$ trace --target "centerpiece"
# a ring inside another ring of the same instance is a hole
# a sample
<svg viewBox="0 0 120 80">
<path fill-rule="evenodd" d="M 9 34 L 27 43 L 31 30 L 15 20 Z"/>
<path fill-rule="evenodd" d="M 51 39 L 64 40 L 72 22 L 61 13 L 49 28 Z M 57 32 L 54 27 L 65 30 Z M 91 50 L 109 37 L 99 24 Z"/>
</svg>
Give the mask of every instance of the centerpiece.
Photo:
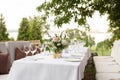
<svg viewBox="0 0 120 80">
<path fill-rule="evenodd" d="M 67 48 L 68 44 L 67 39 L 66 41 L 65 36 L 63 39 L 61 35 L 59 36 L 55 34 L 55 35 L 52 39 L 51 37 L 50 44 L 46 47 L 53 52 L 53 58 L 57 58 L 61 57 L 61 53 L 63 49 Z"/>
</svg>

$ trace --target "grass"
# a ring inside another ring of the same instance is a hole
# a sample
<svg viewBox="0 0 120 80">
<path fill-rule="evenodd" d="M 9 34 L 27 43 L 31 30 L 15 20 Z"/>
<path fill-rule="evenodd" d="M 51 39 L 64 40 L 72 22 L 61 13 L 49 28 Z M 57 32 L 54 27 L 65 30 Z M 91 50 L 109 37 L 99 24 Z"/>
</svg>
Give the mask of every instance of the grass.
<svg viewBox="0 0 120 80">
<path fill-rule="evenodd" d="M 106 48 L 100 47 L 102 48 L 96 48 L 96 46 L 91 46 L 93 47 L 90 47 L 91 52 L 95 52 L 100 56 L 107 56 L 111 55 L 111 48 Z"/>
</svg>

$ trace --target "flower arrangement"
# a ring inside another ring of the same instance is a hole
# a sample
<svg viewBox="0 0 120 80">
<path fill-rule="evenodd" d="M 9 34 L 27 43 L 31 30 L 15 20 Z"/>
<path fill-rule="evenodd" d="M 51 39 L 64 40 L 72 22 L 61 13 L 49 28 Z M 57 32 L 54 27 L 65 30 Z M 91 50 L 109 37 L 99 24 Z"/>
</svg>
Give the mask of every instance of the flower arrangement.
<svg viewBox="0 0 120 80">
<path fill-rule="evenodd" d="M 65 36 L 63 39 L 61 35 L 59 36 L 55 34 L 55 35 L 52 39 L 51 37 L 50 44 L 47 45 L 47 50 L 53 51 L 55 53 L 61 53 L 63 49 L 64 49 L 68 47 L 68 43 Z"/>
</svg>

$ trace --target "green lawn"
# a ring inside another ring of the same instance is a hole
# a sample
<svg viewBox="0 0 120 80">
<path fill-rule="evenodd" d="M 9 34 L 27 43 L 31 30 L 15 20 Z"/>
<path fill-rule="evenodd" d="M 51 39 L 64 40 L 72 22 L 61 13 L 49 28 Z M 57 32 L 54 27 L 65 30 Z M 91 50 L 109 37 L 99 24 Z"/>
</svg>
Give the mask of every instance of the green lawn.
<svg viewBox="0 0 120 80">
<path fill-rule="evenodd" d="M 92 53 L 96 53 L 100 56 L 107 56 L 111 55 L 111 49 L 104 48 L 100 48 L 96 50 L 96 48 L 97 47 L 93 46 L 90 48 Z"/>
</svg>

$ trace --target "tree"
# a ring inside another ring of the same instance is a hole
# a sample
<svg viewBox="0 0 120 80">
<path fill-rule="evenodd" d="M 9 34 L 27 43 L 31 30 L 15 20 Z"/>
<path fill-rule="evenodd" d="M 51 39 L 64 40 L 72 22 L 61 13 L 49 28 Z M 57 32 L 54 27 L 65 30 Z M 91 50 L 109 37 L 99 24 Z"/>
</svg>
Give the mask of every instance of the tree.
<svg viewBox="0 0 120 80">
<path fill-rule="evenodd" d="M 120 39 L 120 12 L 119 13 L 120 9 L 120 0 L 52 0 L 48 2 L 45 1 L 45 2 L 41 5 L 37 7 L 38 12 L 39 11 L 42 11 L 46 13 L 44 14 L 48 17 L 52 15 L 55 16 L 54 23 L 58 25 L 58 27 L 65 23 L 69 23 L 72 19 L 80 25 L 87 25 L 87 19 L 88 17 L 92 17 L 94 12 L 97 11 L 99 11 L 101 15 L 108 14 L 108 19 L 110 23 L 110 25 L 109 32 L 110 30 L 113 34 L 112 39 L 113 42 L 116 39 Z"/>
<path fill-rule="evenodd" d="M 30 23 L 30 40 L 40 40 L 42 42 L 41 29 L 41 25 L 38 23 L 40 23 L 37 17 L 32 18 L 34 19 L 31 18 Z"/>
<path fill-rule="evenodd" d="M 7 31 L 4 19 L 3 15 L 1 13 L 0 18 L 0 41 L 5 41 L 9 40 L 9 36 L 8 38 L 9 35 Z"/>
<path fill-rule="evenodd" d="M 44 34 L 46 34 L 49 28 L 49 26 L 50 25 L 46 24 L 45 19 L 44 17 L 34 16 L 34 18 L 30 17 L 28 18 L 30 19 L 24 18 L 23 18 L 20 24 L 20 26 L 18 34 L 18 40 L 40 40 L 41 44 L 43 41 Z"/>
<path fill-rule="evenodd" d="M 71 41 L 71 40 L 75 39 L 79 41 L 85 42 L 85 45 L 83 45 L 88 47 L 89 46 L 90 47 L 94 45 L 95 44 L 94 39 L 94 38 L 89 35 L 86 34 L 86 32 L 79 29 L 75 29 L 77 28 L 73 29 L 67 29 L 65 32 L 66 37 Z"/>
<path fill-rule="evenodd" d="M 9 41 L 10 40 L 11 41 L 15 41 L 13 37 L 10 37 Z"/>
<path fill-rule="evenodd" d="M 43 38 L 46 33 L 48 33 L 49 27 L 49 26 L 50 25 L 46 24 L 45 19 L 43 16 L 39 17 L 40 16 L 34 16 L 34 18 L 30 18 L 30 39 L 33 40 L 40 40 L 41 43 L 43 43 Z"/>
<path fill-rule="evenodd" d="M 47 14 L 44 15 L 49 16 L 51 16 L 51 13 L 54 17 L 55 15 L 55 18 L 54 23 L 57 24 L 58 28 L 59 27 L 64 23 L 69 23 L 72 19 L 80 25 L 87 25 L 86 22 L 87 21 L 86 18 L 88 17 L 92 17 L 92 15 L 94 11 L 95 10 L 91 7 L 93 7 L 92 3 L 93 5 L 93 0 L 51 0 L 53 1 L 46 2 L 46 1 L 41 5 L 38 7 L 37 8 L 38 11 L 43 11 Z"/>
<path fill-rule="evenodd" d="M 20 28 L 19 28 L 17 40 L 29 40 L 29 32 L 30 34 L 29 29 L 29 20 L 27 18 L 23 18 L 20 24 Z"/>
<path fill-rule="evenodd" d="M 108 19 L 110 23 L 108 24 L 110 25 L 109 32 L 113 32 L 111 33 L 113 34 L 111 38 L 112 42 L 115 40 L 120 39 L 120 0 L 95 0 L 94 3 L 94 9 L 99 11 L 101 15 L 108 14 Z"/>
</svg>

